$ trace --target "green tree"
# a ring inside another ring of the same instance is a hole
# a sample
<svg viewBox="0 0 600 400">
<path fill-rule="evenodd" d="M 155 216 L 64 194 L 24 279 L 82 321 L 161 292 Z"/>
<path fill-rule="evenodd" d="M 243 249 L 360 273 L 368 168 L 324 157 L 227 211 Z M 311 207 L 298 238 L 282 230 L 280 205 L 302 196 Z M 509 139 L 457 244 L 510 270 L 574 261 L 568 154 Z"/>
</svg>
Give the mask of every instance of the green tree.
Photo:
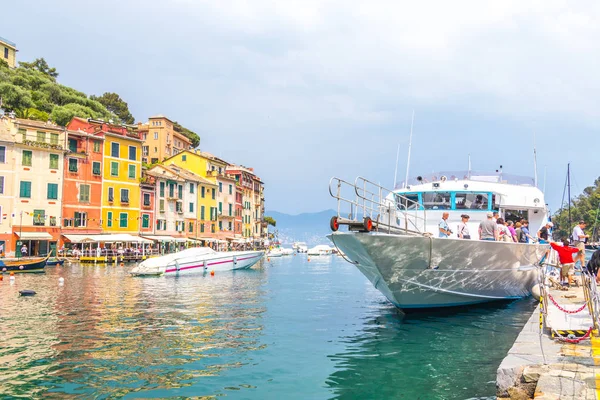
<svg viewBox="0 0 600 400">
<path fill-rule="evenodd" d="M 272 226 L 275 227 L 276 225 L 276 220 L 269 216 L 264 216 L 263 218 L 266 223 L 267 221 L 267 224 Z"/>
<path fill-rule="evenodd" d="M 32 107 L 34 105 L 29 92 L 25 89 L 13 84 L 4 82 L 6 83 L 0 83 L 0 96 L 2 99 L 3 107 L 9 110 L 17 111 L 22 109 L 26 109 Z"/>
<path fill-rule="evenodd" d="M 128 104 L 120 98 L 119 94 L 107 92 L 98 97 L 93 95 L 89 98 L 98 102 L 104 106 L 108 111 L 113 113 L 123 122 L 127 124 L 133 124 L 135 120 L 128 108 Z"/>
<path fill-rule="evenodd" d="M 43 73 L 55 79 L 59 75 L 55 68 L 51 68 L 48 64 L 44 58 L 39 58 L 30 63 L 24 62 L 19 62 L 19 66 L 25 69 L 34 69 Z"/>
<path fill-rule="evenodd" d="M 98 118 L 97 114 L 93 110 L 88 107 L 83 106 L 79 104 L 72 103 L 61 106 L 55 106 L 50 114 L 50 118 L 54 121 L 59 125 L 66 126 L 70 122 L 73 117 L 92 118 Z"/>
<path fill-rule="evenodd" d="M 49 119 L 49 115 L 47 112 L 41 111 L 35 108 L 27 108 L 25 109 L 21 109 L 16 111 L 16 116 L 20 118 L 27 119 L 43 121 L 47 121 Z"/>
<path fill-rule="evenodd" d="M 571 200 L 571 223 L 569 223 L 569 211 L 568 203 L 555 213 L 553 217 L 553 221 L 555 225 L 554 236 L 555 240 L 570 235 L 574 227 L 580 220 L 584 220 L 588 224 L 584 232 L 593 236 L 593 240 L 598 240 L 598 224 L 600 224 L 599 206 L 600 204 L 600 177 L 594 181 L 594 185 L 585 188 L 582 194 Z"/>
<path fill-rule="evenodd" d="M 191 142 L 192 147 L 194 148 L 198 147 L 200 143 L 200 139 L 199 135 L 192 131 L 184 127 L 177 122 L 175 121 L 173 124 L 173 128 L 175 131 L 180 133 L 187 137 Z"/>
</svg>

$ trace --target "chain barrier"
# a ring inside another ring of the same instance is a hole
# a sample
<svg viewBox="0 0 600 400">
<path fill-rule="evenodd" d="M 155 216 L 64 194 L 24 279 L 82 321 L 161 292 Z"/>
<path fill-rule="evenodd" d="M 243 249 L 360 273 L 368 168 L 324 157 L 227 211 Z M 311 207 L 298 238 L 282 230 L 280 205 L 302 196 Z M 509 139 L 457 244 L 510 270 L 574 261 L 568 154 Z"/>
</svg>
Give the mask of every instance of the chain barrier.
<svg viewBox="0 0 600 400">
<path fill-rule="evenodd" d="M 594 327 L 590 327 L 584 336 L 578 338 L 572 337 L 567 337 L 560 335 L 557 331 L 553 330 L 553 334 L 555 334 L 558 338 L 558 340 L 569 343 L 575 343 L 573 344 L 579 343 L 584 340 L 586 340 L 590 338 L 593 328 Z"/>
<path fill-rule="evenodd" d="M 588 303 L 585 303 L 579 308 L 575 310 L 569 310 L 562 307 L 558 304 L 552 296 L 552 295 L 548 293 L 547 295 L 554 305 L 561 311 L 568 314 L 575 314 L 582 311 L 586 308 L 587 304 Z"/>
</svg>

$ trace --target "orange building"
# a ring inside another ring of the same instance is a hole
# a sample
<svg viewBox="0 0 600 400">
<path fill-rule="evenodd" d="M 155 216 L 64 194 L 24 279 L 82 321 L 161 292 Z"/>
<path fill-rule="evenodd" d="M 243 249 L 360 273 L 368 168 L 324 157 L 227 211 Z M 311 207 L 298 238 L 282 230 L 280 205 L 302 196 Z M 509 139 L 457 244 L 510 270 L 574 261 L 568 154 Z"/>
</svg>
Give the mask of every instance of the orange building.
<svg viewBox="0 0 600 400">
<path fill-rule="evenodd" d="M 179 132 L 173 122 L 163 115 L 151 116 L 148 122 L 143 124 L 138 124 L 138 132 L 143 142 L 142 149 L 142 162 L 153 164 L 160 162 L 183 151 L 191 149 L 191 141 L 183 133 Z"/>
<path fill-rule="evenodd" d="M 74 118 L 68 126 L 78 130 L 67 130 L 67 151 L 64 162 L 63 199 L 62 208 L 63 224 L 62 235 L 77 234 L 102 234 L 102 226 L 101 222 L 103 150 L 105 137 L 103 131 L 90 133 L 79 129 L 87 125 L 87 121 L 80 118 Z"/>
</svg>

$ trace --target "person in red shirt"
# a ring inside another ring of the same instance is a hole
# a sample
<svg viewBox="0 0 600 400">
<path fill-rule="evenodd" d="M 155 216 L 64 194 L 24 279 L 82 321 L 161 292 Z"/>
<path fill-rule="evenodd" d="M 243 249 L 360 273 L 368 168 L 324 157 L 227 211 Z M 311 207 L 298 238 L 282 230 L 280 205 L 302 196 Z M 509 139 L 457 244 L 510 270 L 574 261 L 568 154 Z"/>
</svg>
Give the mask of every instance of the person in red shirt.
<svg viewBox="0 0 600 400">
<path fill-rule="evenodd" d="M 559 261 L 561 265 L 561 270 L 560 275 L 561 283 L 566 282 L 570 285 L 571 283 L 571 274 L 569 274 L 571 268 L 574 268 L 573 254 L 579 253 L 579 249 L 569 246 L 568 238 L 564 237 L 562 240 L 562 246 L 560 246 L 555 242 L 550 243 L 551 247 L 558 253 Z"/>
</svg>

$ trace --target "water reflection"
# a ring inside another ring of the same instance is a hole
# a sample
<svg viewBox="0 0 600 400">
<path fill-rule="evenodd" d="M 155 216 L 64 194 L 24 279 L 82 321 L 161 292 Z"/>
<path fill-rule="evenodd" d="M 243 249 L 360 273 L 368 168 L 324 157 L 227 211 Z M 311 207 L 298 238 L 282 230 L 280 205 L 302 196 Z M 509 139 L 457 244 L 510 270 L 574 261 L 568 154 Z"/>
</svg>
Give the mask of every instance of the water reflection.
<svg viewBox="0 0 600 400">
<path fill-rule="evenodd" d="M 3 299 L 0 305 L 3 344 L 0 354 L 2 381 L 0 395 L 54 396 L 59 397 L 122 396 L 132 392 L 151 392 L 157 389 L 172 389 L 191 385 L 195 377 L 220 374 L 223 370 L 237 367 L 245 361 L 244 353 L 260 348 L 259 338 L 263 327 L 261 317 L 266 309 L 261 301 L 263 273 L 254 270 L 210 276 L 176 278 L 132 279 L 122 267 L 72 265 L 48 271 L 45 275 L 18 276 L 14 286 L 2 285 Z M 31 298 L 22 298 L 15 292 L 24 288 L 36 290 L 38 294 Z M 65 286 L 58 286 L 58 275 L 66 276 Z"/>
<path fill-rule="evenodd" d="M 510 303 L 496 304 L 449 312 L 401 316 L 393 307 L 383 304 L 375 315 L 365 321 L 361 332 L 357 335 L 341 338 L 346 347 L 344 351 L 330 356 L 337 370 L 329 376 L 326 383 L 331 389 L 334 397 L 340 399 L 386 398 L 427 399 L 462 399 L 481 396 L 489 396 L 495 393 L 495 371 L 536 304 L 530 300 L 522 300 Z"/>
</svg>

